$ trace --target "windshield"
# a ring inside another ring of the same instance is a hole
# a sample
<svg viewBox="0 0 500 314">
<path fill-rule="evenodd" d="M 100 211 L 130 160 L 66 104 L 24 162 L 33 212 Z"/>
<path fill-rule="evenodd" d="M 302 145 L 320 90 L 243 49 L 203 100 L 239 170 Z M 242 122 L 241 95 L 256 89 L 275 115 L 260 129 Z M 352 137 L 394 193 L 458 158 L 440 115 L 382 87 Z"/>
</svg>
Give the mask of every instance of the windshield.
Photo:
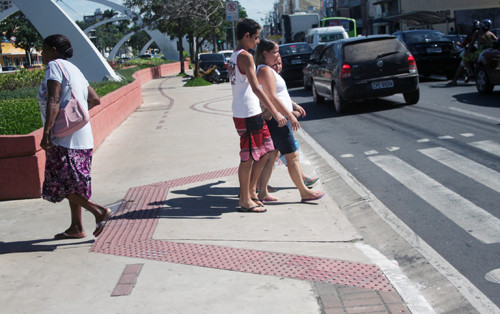
<svg viewBox="0 0 500 314">
<path fill-rule="evenodd" d="M 443 33 L 436 31 L 417 31 L 413 32 L 410 32 L 406 33 L 406 37 L 407 41 L 408 44 L 417 43 L 429 42 L 444 41 L 451 41 L 450 39 L 446 37 Z"/>
<path fill-rule="evenodd" d="M 295 45 L 280 46 L 279 51 L 279 52 L 282 57 L 291 55 L 304 54 L 311 53 L 312 51 L 311 47 L 307 44 L 293 44 Z"/>
<path fill-rule="evenodd" d="M 345 46 L 344 49 L 345 62 L 350 63 L 356 63 L 365 61 L 370 60 L 375 60 L 383 57 L 406 52 L 406 48 L 402 44 L 400 41 L 394 38 L 387 38 L 389 39 L 355 42 Z"/>
<path fill-rule="evenodd" d="M 199 56 L 200 60 L 200 61 L 209 62 L 217 62 L 224 61 L 224 56 L 221 54 L 205 54 Z"/>
<path fill-rule="evenodd" d="M 343 39 L 344 37 L 342 33 L 335 33 L 331 34 L 323 34 L 319 36 L 319 42 L 323 43 L 337 41 L 335 40 Z"/>
</svg>

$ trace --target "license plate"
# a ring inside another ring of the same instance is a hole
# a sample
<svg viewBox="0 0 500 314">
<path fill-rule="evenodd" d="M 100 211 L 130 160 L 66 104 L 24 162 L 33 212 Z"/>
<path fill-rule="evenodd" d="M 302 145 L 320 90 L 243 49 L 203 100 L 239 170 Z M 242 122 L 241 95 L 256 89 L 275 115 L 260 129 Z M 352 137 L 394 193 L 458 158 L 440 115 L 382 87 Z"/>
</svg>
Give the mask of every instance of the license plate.
<svg viewBox="0 0 500 314">
<path fill-rule="evenodd" d="M 394 87 L 394 85 L 393 80 L 386 80 L 384 81 L 372 82 L 372 89 L 379 89 L 390 88 Z"/>
<path fill-rule="evenodd" d="M 300 60 L 292 60 L 291 63 L 294 64 L 300 64 L 305 63 L 303 61 L 299 59 Z"/>
<path fill-rule="evenodd" d="M 428 48 L 426 49 L 427 53 L 442 53 L 442 48 L 440 47 L 431 47 L 433 48 Z"/>
</svg>

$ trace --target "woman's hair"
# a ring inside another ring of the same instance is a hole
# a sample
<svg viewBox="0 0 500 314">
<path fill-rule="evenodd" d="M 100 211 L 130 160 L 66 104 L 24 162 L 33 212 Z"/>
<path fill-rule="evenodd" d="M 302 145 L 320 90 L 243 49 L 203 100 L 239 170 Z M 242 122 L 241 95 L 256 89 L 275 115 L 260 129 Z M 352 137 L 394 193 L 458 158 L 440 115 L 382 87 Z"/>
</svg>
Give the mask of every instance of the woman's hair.
<svg viewBox="0 0 500 314">
<path fill-rule="evenodd" d="M 273 41 L 268 39 L 263 38 L 265 39 L 260 39 L 260 41 L 256 49 L 254 58 L 255 60 L 255 64 L 258 65 L 262 64 L 266 64 L 265 59 L 264 53 L 265 51 L 269 52 L 275 48 L 277 44 Z"/>
<path fill-rule="evenodd" d="M 244 18 L 238 22 L 236 29 L 236 36 L 237 40 L 239 40 L 243 39 L 244 35 L 248 32 L 250 36 L 252 36 L 257 33 L 257 32 L 261 27 L 257 22 L 252 19 L 246 18 Z"/>
<path fill-rule="evenodd" d="M 71 58 L 73 55 L 73 49 L 70 41 L 66 36 L 58 34 L 54 34 L 56 35 L 51 35 L 45 38 L 43 42 L 43 45 L 45 45 L 49 47 L 55 47 L 58 53 L 60 58 L 65 59 Z"/>
</svg>

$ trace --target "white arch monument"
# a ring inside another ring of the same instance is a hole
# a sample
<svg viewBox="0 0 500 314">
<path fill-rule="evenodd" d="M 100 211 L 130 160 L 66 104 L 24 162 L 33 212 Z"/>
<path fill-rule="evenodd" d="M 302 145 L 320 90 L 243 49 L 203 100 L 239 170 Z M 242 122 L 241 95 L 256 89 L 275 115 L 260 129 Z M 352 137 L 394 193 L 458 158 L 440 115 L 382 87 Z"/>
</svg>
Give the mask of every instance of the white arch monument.
<svg viewBox="0 0 500 314">
<path fill-rule="evenodd" d="M 62 34 L 70 38 L 72 44 L 75 48 L 71 61 L 80 68 L 89 81 L 101 81 L 106 79 L 115 80 L 120 80 L 120 78 L 113 70 L 108 63 L 85 34 L 59 6 L 54 0 L 12 0 L 14 6 L 0 14 L 0 21 L 20 9 L 44 38 L 53 34 Z M 177 60 L 179 58 L 175 42 L 157 30 L 144 29 L 157 44 L 164 55 L 166 59 Z M 85 0 L 98 3 L 109 7 L 127 16 L 131 19 L 137 19 L 137 23 L 141 25 L 140 17 L 129 9 L 116 3 L 106 0 Z M 129 38 L 131 34 L 126 34 L 125 37 Z M 127 41 L 122 39 L 121 43 Z"/>
</svg>

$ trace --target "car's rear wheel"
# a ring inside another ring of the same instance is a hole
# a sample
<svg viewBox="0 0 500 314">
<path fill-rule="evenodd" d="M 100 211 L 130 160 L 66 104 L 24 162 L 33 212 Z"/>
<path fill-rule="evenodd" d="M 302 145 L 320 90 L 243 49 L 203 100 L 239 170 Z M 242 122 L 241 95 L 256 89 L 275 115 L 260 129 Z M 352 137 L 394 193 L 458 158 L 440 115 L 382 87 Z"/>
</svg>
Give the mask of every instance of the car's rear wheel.
<svg viewBox="0 0 500 314">
<path fill-rule="evenodd" d="M 311 85 L 307 78 L 305 74 L 303 76 L 303 83 L 304 89 L 309 90 L 311 89 Z"/>
<path fill-rule="evenodd" d="M 316 86 L 315 85 L 313 80 L 312 85 L 312 87 L 313 99 L 316 104 L 323 104 L 324 102 L 324 97 L 320 96 L 317 92 Z"/>
<path fill-rule="evenodd" d="M 480 94 L 488 94 L 492 92 L 494 87 L 494 86 L 490 81 L 487 74 L 485 67 L 481 65 L 479 65 L 476 71 L 476 85 L 477 89 Z"/>
<path fill-rule="evenodd" d="M 419 89 L 417 89 L 417 90 L 409 92 L 403 93 L 404 98 L 407 105 L 412 105 L 416 104 L 419 100 L 419 94 L 420 96 Z"/>
<path fill-rule="evenodd" d="M 340 114 L 346 112 L 348 103 L 345 99 L 341 97 L 336 86 L 333 86 L 332 91 L 333 95 L 332 96 L 333 99 L 336 112 Z"/>
</svg>

